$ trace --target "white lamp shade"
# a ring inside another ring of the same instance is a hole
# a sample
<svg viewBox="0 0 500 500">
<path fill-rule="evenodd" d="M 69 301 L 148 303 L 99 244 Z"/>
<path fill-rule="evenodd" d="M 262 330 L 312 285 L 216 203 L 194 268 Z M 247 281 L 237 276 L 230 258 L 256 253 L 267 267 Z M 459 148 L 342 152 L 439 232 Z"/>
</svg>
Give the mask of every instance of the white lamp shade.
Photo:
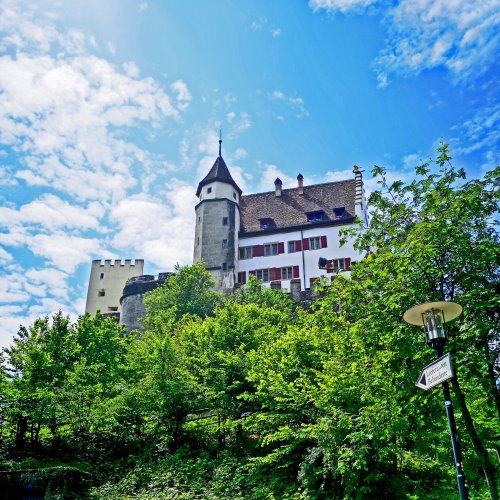
<svg viewBox="0 0 500 500">
<path fill-rule="evenodd" d="M 453 302 L 441 301 L 439 302 L 433 302 L 417 305 L 405 312 L 403 316 L 404 321 L 410 324 L 418 326 L 424 326 L 422 314 L 427 311 L 434 310 L 442 312 L 444 321 L 445 323 L 456 319 L 462 312 L 462 306 Z"/>
</svg>

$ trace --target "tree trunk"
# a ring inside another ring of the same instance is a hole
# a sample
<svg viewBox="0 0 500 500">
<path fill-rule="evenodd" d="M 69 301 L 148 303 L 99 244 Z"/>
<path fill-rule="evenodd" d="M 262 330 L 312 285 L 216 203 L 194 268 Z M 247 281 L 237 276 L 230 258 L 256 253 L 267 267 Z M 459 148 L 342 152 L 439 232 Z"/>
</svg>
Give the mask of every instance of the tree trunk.
<svg viewBox="0 0 500 500">
<path fill-rule="evenodd" d="M 25 445 L 25 435 L 28 430 L 28 421 L 27 417 L 20 415 L 17 418 L 16 441 L 16 449 L 20 450 L 24 449 Z"/>
<path fill-rule="evenodd" d="M 491 500 L 499 500 L 496 483 L 496 471 L 489 458 L 488 453 L 480 439 L 475 428 L 474 424 L 466 403 L 465 398 L 457 378 L 455 377 L 451 379 L 452 386 L 465 423 L 465 427 L 473 445 L 474 450 L 481 464 L 488 486 Z"/>
<path fill-rule="evenodd" d="M 490 390 L 494 399 L 499 420 L 500 422 L 500 392 L 498 387 L 497 387 L 495 374 L 494 371 L 494 367 L 493 363 L 488 363 L 488 370 L 490 385 Z"/>
</svg>

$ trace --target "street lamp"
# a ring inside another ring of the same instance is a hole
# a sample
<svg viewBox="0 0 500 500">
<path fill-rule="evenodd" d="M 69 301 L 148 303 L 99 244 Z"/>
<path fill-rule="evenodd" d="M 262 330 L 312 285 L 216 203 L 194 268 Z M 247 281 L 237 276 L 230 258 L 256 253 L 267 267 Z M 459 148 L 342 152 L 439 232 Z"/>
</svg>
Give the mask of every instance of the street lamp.
<svg viewBox="0 0 500 500">
<path fill-rule="evenodd" d="M 443 359 L 447 357 L 449 363 L 449 354 L 443 357 L 443 348 L 447 340 L 446 332 L 444 328 L 444 324 L 457 318 L 462 313 L 462 307 L 456 303 L 443 301 L 421 304 L 416 306 L 406 311 L 403 317 L 404 321 L 410 324 L 424 327 L 425 335 L 427 344 L 433 348 L 436 352 L 436 358 Z M 450 369 L 450 375 L 442 384 L 446 412 L 448 419 L 451 440 L 455 463 L 458 487 L 461 500 L 468 500 L 468 494 L 462 462 L 460 445 L 448 382 L 446 381 L 454 375 Z M 429 375 L 436 371 L 439 367 L 438 362 L 434 362 L 429 367 L 428 373 Z M 422 387 L 424 387 L 420 384 L 416 384 Z M 434 387 L 431 384 L 429 388 Z"/>
</svg>

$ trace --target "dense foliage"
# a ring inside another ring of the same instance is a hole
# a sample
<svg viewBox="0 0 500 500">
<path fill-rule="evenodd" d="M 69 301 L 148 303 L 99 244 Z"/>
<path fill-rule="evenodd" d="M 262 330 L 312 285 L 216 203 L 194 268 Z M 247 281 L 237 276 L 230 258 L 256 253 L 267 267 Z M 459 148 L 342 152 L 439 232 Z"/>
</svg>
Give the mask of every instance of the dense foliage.
<svg viewBox="0 0 500 500">
<path fill-rule="evenodd" d="M 465 468 L 472 498 L 497 498 L 500 439 L 498 292 L 499 241 L 494 219 L 499 210 L 498 169 L 478 180 L 466 181 L 463 172 L 452 167 L 446 146 L 441 146 L 436 162 L 418 166 L 414 182 L 387 184 L 383 169 L 374 167 L 382 188 L 371 195 L 372 222 L 370 228 L 349 228 L 367 257 L 353 266 L 350 278 L 341 274 L 321 285 L 322 293 L 309 312 L 302 309 L 284 292 L 264 288 L 252 278 L 245 289 L 224 298 L 211 291 L 210 277 L 201 264 L 177 268 L 177 274 L 146 298 L 147 313 L 140 339 L 128 334 L 112 320 L 84 315 L 74 324 L 61 314 L 36 321 L 31 328 L 21 328 L 11 347 L 5 351 L 0 378 L 1 433 L 4 467 L 15 468 L 54 465 L 54 459 L 92 473 L 98 485 L 88 493 L 94 498 L 352 498 L 402 498 L 451 499 L 457 496 L 449 437 L 440 390 L 425 392 L 413 386 L 421 368 L 432 360 L 433 354 L 422 341 L 422 332 L 402 322 L 403 311 L 420 302 L 452 299 L 464 307 L 464 315 L 448 327 L 449 343 L 459 377 L 452 384 L 463 449 Z"/>
</svg>

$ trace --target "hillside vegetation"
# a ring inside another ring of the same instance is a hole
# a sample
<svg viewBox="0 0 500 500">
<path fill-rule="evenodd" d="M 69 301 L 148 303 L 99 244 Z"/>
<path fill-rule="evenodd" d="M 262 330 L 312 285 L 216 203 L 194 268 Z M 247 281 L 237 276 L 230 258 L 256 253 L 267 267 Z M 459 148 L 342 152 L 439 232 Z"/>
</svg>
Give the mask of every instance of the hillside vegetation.
<svg viewBox="0 0 500 500">
<path fill-rule="evenodd" d="M 422 391 L 414 386 L 421 369 L 433 360 L 434 352 L 425 345 L 422 331 L 402 321 L 404 311 L 421 302 L 451 300 L 463 305 L 463 316 L 446 326 L 450 338 L 446 350 L 451 351 L 458 376 L 451 382 L 471 499 L 498 498 L 498 475 L 500 445 L 498 235 L 495 219 L 499 212 L 498 168 L 478 180 L 467 181 L 462 170 L 452 167 L 446 145 L 441 145 L 436 161 L 417 167 L 415 181 L 387 183 L 383 169 L 375 166 L 381 189 L 370 196 L 371 228 L 349 228 L 367 257 L 353 266 L 350 279 L 341 274 L 319 285 L 323 292 L 310 311 L 301 310 L 284 292 L 267 289 L 252 278 L 245 289 L 224 298 L 211 290 L 210 276 L 201 263 L 177 269 L 177 273 L 146 298 L 147 314 L 140 340 L 108 318 L 84 315 L 74 324 L 61 313 L 20 329 L 10 348 L 4 351 L 0 381 L 1 469 L 10 470 L 76 469 L 94 478 L 77 494 L 83 498 L 150 498 L 437 499 L 457 499 L 456 478 L 441 390 Z"/>
</svg>

